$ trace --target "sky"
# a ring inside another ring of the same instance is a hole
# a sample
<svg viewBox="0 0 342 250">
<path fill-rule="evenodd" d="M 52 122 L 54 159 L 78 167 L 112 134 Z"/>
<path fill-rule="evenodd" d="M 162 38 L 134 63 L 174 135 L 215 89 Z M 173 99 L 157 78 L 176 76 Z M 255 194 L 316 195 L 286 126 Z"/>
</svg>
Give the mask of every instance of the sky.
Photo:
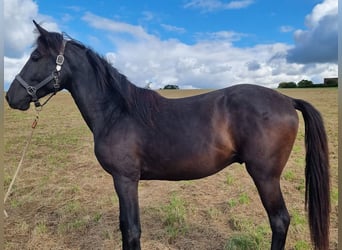
<svg viewBox="0 0 342 250">
<path fill-rule="evenodd" d="M 144 1 L 122 0 L 110 1 L 92 0 L 82 1 L 78 0 L 58 1 L 36 0 L 4 0 L 4 55 L 5 91 L 26 62 L 33 49 L 36 37 L 34 30 L 33 19 L 50 31 L 64 32 L 102 55 L 134 84 L 143 87 L 149 84 L 155 90 L 169 84 L 175 84 L 184 89 L 195 88 L 217 89 L 243 83 L 255 84 L 273 88 L 281 82 L 298 82 L 303 79 L 310 80 L 316 83 L 322 83 L 325 77 L 338 77 L 338 22 L 337 18 L 338 0 L 173 0 L 166 1 L 154 0 Z"/>
</svg>

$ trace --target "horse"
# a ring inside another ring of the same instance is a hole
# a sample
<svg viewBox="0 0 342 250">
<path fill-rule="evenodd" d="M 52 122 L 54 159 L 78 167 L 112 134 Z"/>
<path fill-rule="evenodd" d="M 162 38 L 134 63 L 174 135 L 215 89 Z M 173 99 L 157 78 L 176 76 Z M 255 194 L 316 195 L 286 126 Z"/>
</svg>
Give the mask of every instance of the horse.
<svg viewBox="0 0 342 250">
<path fill-rule="evenodd" d="M 112 176 L 115 190 L 119 200 L 119 226 L 121 231 L 123 249 L 141 249 L 140 241 L 141 231 L 138 197 L 138 185 L 140 180 L 160 180 L 173 181 L 199 179 L 216 173 L 233 163 L 245 164 L 246 169 L 253 180 L 267 214 L 272 232 L 271 249 L 284 249 L 290 220 L 280 185 L 280 177 L 291 152 L 298 131 L 299 121 L 297 110 L 301 112 L 304 120 L 305 130 L 306 163 L 305 170 L 305 207 L 308 211 L 308 219 L 312 244 L 315 249 L 329 249 L 330 182 L 327 138 L 322 118 L 318 110 L 306 101 L 289 97 L 269 88 L 250 84 L 236 85 L 195 96 L 176 99 L 168 99 L 149 89 L 137 87 L 96 52 L 83 44 L 60 33 L 46 31 L 41 25 L 33 21 L 38 33 L 36 45 L 27 62 L 13 81 L 6 95 L 6 99 L 11 108 L 22 110 L 28 110 L 32 101 L 36 107 L 41 106 L 39 99 L 51 93 L 52 95 L 63 89 L 70 92 L 87 125 L 93 134 L 94 142 L 94 152 L 102 168 Z"/>
</svg>

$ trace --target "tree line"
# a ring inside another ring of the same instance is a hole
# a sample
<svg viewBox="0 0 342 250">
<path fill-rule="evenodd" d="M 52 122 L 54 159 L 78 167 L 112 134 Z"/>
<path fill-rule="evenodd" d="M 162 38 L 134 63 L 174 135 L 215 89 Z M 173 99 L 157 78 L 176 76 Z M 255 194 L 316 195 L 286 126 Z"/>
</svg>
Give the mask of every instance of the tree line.
<svg viewBox="0 0 342 250">
<path fill-rule="evenodd" d="M 336 87 L 338 86 L 338 82 L 337 81 L 332 79 L 328 79 L 325 83 L 318 84 L 314 84 L 312 81 L 308 80 L 302 80 L 297 83 L 293 82 L 282 82 L 278 84 L 278 88 L 309 88 L 332 87 Z"/>
</svg>

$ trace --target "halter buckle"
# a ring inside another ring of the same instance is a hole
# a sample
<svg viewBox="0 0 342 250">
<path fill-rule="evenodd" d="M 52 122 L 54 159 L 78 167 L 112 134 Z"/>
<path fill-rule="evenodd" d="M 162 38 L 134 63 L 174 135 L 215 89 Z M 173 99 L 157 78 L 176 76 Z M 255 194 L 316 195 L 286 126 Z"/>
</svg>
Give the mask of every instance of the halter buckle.
<svg viewBox="0 0 342 250">
<path fill-rule="evenodd" d="M 56 61 L 56 70 L 57 72 L 61 71 L 62 66 L 64 62 L 64 56 L 60 54 L 60 55 L 57 56 Z"/>
<path fill-rule="evenodd" d="M 56 64 L 62 66 L 64 62 L 64 56 L 60 54 L 60 55 L 57 56 L 56 60 Z"/>
</svg>

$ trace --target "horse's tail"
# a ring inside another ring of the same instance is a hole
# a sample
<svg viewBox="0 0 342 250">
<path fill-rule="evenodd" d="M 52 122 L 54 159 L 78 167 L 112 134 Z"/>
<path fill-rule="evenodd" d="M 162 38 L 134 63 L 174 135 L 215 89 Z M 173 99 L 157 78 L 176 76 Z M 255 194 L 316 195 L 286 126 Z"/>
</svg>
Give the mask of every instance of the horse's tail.
<svg viewBox="0 0 342 250">
<path fill-rule="evenodd" d="M 306 176 L 305 207 L 308 208 L 308 215 L 311 237 L 311 241 L 313 242 L 315 249 L 329 249 L 329 245 L 330 199 L 330 187 L 329 164 L 327 138 L 322 118 L 319 112 L 310 104 L 302 100 L 293 99 L 295 109 L 301 111 L 305 122 L 305 135 L 306 157 L 305 178 Z"/>
</svg>

